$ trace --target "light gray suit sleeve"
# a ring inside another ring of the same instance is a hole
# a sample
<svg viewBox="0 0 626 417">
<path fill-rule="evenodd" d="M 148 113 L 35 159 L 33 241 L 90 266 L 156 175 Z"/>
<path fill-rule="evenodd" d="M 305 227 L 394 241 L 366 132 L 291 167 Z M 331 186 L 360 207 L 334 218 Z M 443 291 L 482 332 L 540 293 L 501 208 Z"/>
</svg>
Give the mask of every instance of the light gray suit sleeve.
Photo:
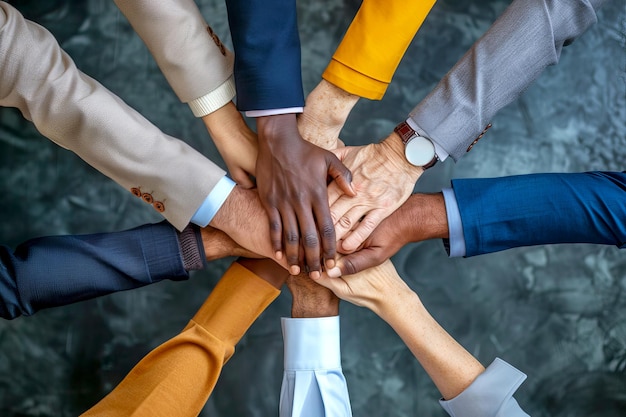
<svg viewBox="0 0 626 417">
<path fill-rule="evenodd" d="M 515 100 L 541 73 L 548 66 L 558 62 L 562 48 L 596 22 L 596 11 L 605 0 L 515 0 L 488 30 L 455 65 L 428 96 L 411 111 L 410 116 L 418 126 L 456 161 L 471 149 L 470 145 L 476 140 L 486 126 L 500 109 Z"/>
<path fill-rule="evenodd" d="M 233 74 L 234 56 L 221 42 L 215 33 L 210 29 L 197 6 L 193 0 L 115 0 L 115 3 L 147 46 L 167 80 L 181 101 L 189 104 L 194 115 L 198 117 L 211 113 L 231 101 L 235 94 Z"/>
<path fill-rule="evenodd" d="M 16 9 L 0 1 L 0 106 L 17 107 L 26 119 L 31 120 L 42 134 L 59 145 L 74 152 L 92 166 L 150 204 L 178 229 L 182 230 L 219 180 L 226 174 L 223 170 L 182 141 L 166 135 L 95 80 L 80 72 L 71 59 L 60 47 L 52 35 L 42 27 L 25 19 Z"/>
<path fill-rule="evenodd" d="M 440 404 L 451 417 L 530 417 L 520 407 L 513 395 L 526 378 L 524 374 L 503 360 L 496 358 L 486 370 L 474 380 L 472 384 L 456 397 L 448 401 L 440 400 Z"/>
</svg>

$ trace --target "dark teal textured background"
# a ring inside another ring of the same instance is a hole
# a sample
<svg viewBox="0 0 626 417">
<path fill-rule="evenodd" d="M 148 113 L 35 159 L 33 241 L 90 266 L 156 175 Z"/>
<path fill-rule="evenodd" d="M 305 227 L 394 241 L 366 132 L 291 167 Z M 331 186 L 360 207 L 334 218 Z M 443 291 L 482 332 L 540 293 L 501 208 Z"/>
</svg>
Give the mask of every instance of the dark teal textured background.
<svg viewBox="0 0 626 417">
<path fill-rule="evenodd" d="M 448 259 L 439 240 L 406 246 L 393 261 L 439 322 L 486 365 L 498 355 L 529 375 L 516 397 L 532 416 L 626 416 L 626 254 L 613 247 L 574 245 L 525 248 L 469 259 Z M 230 261 L 222 259 L 186 282 L 161 284 L 0 323 L 0 416 L 75 416 L 111 390 L 148 351 L 178 332 L 205 298 Z M 599 12 L 599 23 L 564 51 L 558 66 L 550 68 L 518 101 L 500 111 L 486 137 L 460 163 L 446 162 L 428 172 L 417 187 L 422 190 L 438 190 L 452 178 L 496 176 L 540 172 L 567 172 L 626 169 L 626 9 L 623 0 L 612 0 Z M 115 231 L 158 220 L 156 213 L 72 154 L 44 139 L 15 109 L 0 109 L 0 243 L 10 245 L 41 235 Z M 212 159 L 220 159 L 203 126 L 173 94 L 144 46 L 110 0 L 11 1 L 25 15 L 50 29 L 83 71 L 99 80 L 167 133 L 180 137 Z M 356 107 L 341 137 L 350 146 L 382 139 L 436 83 L 509 3 L 502 0 L 440 0 L 417 35 L 382 102 L 362 102 Z M 393 331 L 371 312 L 342 304 L 342 359 L 355 416 L 443 416 L 435 387 Z M 282 371 L 282 345 L 279 317 L 289 314 L 290 298 L 286 292 L 262 315 L 239 344 L 234 358 L 229 362 L 202 416 L 276 416 Z M 313 88 L 360 2 L 354 0 L 299 1 L 305 92 Z M 198 1 L 208 22 L 226 43 L 230 42 L 223 3 L 215 0 Z"/>
</svg>

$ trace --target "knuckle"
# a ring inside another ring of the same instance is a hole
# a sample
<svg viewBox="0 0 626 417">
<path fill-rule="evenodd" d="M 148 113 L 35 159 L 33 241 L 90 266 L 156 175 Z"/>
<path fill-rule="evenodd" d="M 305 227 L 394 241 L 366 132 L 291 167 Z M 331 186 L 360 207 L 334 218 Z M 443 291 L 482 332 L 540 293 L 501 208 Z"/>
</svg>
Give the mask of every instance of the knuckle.
<svg viewBox="0 0 626 417">
<path fill-rule="evenodd" d="M 285 233 L 285 241 L 289 244 L 297 244 L 299 241 L 299 236 L 297 232 L 292 231 Z"/>
<path fill-rule="evenodd" d="M 344 260 L 343 269 L 343 273 L 346 275 L 351 275 L 356 273 L 357 269 L 355 264 L 351 258 L 347 257 Z"/>
<path fill-rule="evenodd" d="M 277 221 L 270 221 L 270 231 L 273 232 L 280 232 L 282 227 L 282 226 L 281 222 Z"/>
<path fill-rule="evenodd" d="M 346 229 L 350 229 L 352 227 L 352 223 L 350 219 L 346 216 L 342 216 L 339 220 L 339 225 L 342 227 Z"/>
<path fill-rule="evenodd" d="M 306 248 L 315 248 L 319 246 L 319 242 L 318 238 L 317 233 L 306 233 L 303 237 L 303 243 Z"/>
<path fill-rule="evenodd" d="M 321 226 L 320 233 L 323 240 L 331 240 L 331 241 L 335 239 L 335 232 L 334 225 L 332 224 L 325 224 Z"/>
</svg>

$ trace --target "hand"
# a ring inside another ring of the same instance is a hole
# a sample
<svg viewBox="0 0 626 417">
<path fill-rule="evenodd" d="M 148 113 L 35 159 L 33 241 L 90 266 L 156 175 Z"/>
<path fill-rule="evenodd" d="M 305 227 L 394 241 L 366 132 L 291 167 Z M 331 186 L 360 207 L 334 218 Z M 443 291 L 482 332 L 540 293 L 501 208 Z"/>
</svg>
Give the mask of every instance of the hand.
<svg viewBox="0 0 626 417">
<path fill-rule="evenodd" d="M 338 156 L 353 172 L 353 186 L 358 196 L 354 197 L 346 195 L 334 184 L 330 185 L 328 191 L 331 214 L 334 220 L 337 239 L 342 241 L 339 250 L 348 253 L 356 250 L 382 221 L 399 207 L 410 195 L 416 183 L 424 170 L 420 167 L 416 167 L 407 162 L 404 155 L 404 147 L 398 135 L 393 133 L 382 143 L 356 147 L 344 147 L 334 151 Z"/>
<path fill-rule="evenodd" d="M 223 231 L 233 239 L 237 244 L 250 251 L 263 257 L 272 257 L 274 253 L 270 244 L 269 231 L 269 221 L 260 201 L 256 190 L 248 190 L 236 185 L 214 217 L 210 224 L 212 226 Z M 288 268 L 284 261 L 279 262 L 284 268 Z"/>
<path fill-rule="evenodd" d="M 258 151 L 258 144 L 256 134 L 248 127 L 240 113 L 232 102 L 229 103 L 212 113 L 203 117 L 205 125 L 226 165 L 232 179 L 244 188 L 252 188 L 255 184 L 250 177 L 255 175 L 255 168 Z"/>
<path fill-rule="evenodd" d="M 244 248 L 239 245 L 224 232 L 210 226 L 201 229 L 201 235 L 206 259 L 210 261 L 230 256 L 241 256 L 251 258 L 256 258 L 260 256 Z"/>
<path fill-rule="evenodd" d="M 407 243 L 439 238 L 449 238 L 446 208 L 442 193 L 435 194 L 414 194 L 397 210 L 384 220 L 365 241 L 357 251 L 339 259 L 336 267 L 326 271 L 328 276 L 336 278 L 342 275 L 354 274 L 380 264 L 392 256 Z"/>
<path fill-rule="evenodd" d="M 336 250 L 335 232 L 327 200 L 327 182 L 328 176 L 332 177 L 340 190 L 349 195 L 355 195 L 350 186 L 351 174 L 333 154 L 303 140 L 298 134 L 295 114 L 286 114 L 258 118 L 257 123 L 259 138 L 259 152 L 256 168 L 258 189 L 261 201 L 269 216 L 271 244 L 277 259 L 282 259 L 283 249 L 292 275 L 300 274 L 300 240 L 302 240 L 305 262 L 311 276 L 319 276 L 321 269 L 320 258 L 326 259 L 326 267 L 333 267 Z"/>
<path fill-rule="evenodd" d="M 307 97 L 303 113 L 298 116 L 298 128 L 300 133 L 305 140 L 327 150 L 335 149 L 339 147 L 339 134 L 345 123 L 352 109 L 360 97 L 349 93 L 323 79 L 318 85 Z"/>
<path fill-rule="evenodd" d="M 324 274 L 313 281 L 331 290 L 338 297 L 343 300 L 348 301 L 356 305 L 368 308 L 384 319 L 386 314 L 395 310 L 406 300 L 410 299 L 416 295 L 400 277 L 391 262 L 388 260 L 378 266 L 353 275 L 346 275 L 340 278 L 332 278 Z"/>
<path fill-rule="evenodd" d="M 305 274 L 300 274 L 296 276 L 291 275 L 287 278 L 286 283 L 292 295 L 292 306 L 291 317 L 296 318 L 332 317 L 339 315 L 339 300 L 335 294 L 330 290 L 320 285 L 310 278 Z"/>
</svg>

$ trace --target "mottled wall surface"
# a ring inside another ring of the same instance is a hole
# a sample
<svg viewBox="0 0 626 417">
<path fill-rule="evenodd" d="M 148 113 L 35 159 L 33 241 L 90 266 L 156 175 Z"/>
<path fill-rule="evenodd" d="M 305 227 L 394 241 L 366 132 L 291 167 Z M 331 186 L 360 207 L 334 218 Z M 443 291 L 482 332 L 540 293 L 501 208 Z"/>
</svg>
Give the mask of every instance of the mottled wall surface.
<svg viewBox="0 0 626 417">
<path fill-rule="evenodd" d="M 469 259 L 448 259 L 439 241 L 408 245 L 394 259 L 399 271 L 445 328 L 486 365 L 497 355 L 530 375 L 516 397 L 532 416 L 625 416 L 626 408 L 626 256 L 616 248 L 587 245 L 572 245 L 525 248 Z M 74 416 L 111 390 L 141 357 L 182 328 L 230 262 L 222 259 L 186 282 L 161 284 L 0 323 L 0 416 Z M 623 0 L 612 0 L 600 11 L 598 24 L 563 52 L 559 65 L 551 68 L 517 101 L 500 112 L 487 136 L 459 163 L 448 161 L 427 172 L 417 189 L 438 190 L 452 178 L 507 175 L 537 172 L 575 172 L 589 170 L 625 170 L 626 164 L 626 9 Z M 46 140 L 14 109 L 0 109 L 0 241 L 10 246 L 39 235 L 115 231 L 160 219 L 154 212 L 71 153 Z M 140 40 L 110 0 L 11 1 L 23 14 L 49 28 L 83 71 L 99 80 L 169 134 L 182 138 L 214 160 L 219 157 L 204 128 L 176 98 Z M 425 95 L 509 3 L 502 0 L 439 0 L 410 48 L 382 102 L 362 102 L 356 107 L 342 136 L 349 146 L 381 139 Z M 437 390 L 394 332 L 372 313 L 349 305 L 342 305 L 343 362 L 355 416 L 442 416 Z M 284 293 L 259 319 L 238 346 L 202 416 L 276 416 L 282 369 L 282 342 L 278 317 L 289 314 L 290 296 Z M 313 88 L 360 2 L 356 0 L 299 1 L 305 90 Z M 204 15 L 222 39 L 229 43 L 224 4 L 214 0 L 198 1 Z"/>
</svg>

